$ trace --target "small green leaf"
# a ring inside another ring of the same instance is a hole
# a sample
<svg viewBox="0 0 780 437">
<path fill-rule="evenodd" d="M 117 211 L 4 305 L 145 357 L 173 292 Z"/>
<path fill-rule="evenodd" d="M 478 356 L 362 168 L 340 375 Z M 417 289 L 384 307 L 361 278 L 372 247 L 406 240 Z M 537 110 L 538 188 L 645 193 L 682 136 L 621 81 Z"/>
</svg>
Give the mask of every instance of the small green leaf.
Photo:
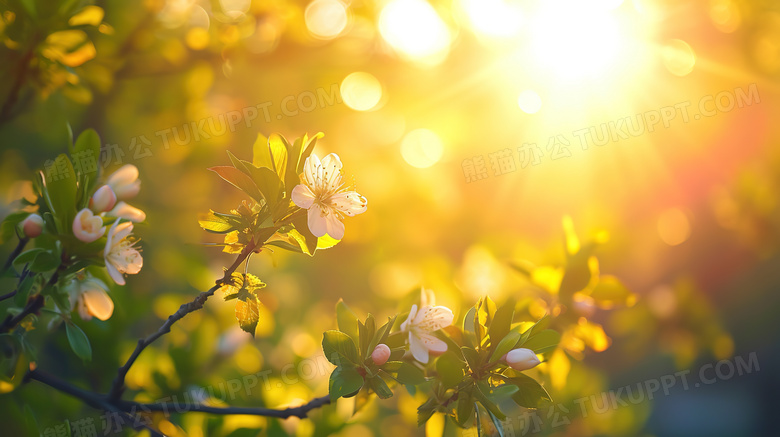
<svg viewBox="0 0 780 437">
<path fill-rule="evenodd" d="M 259 133 L 253 146 L 253 158 L 252 162 L 255 167 L 265 167 L 273 170 L 273 162 L 272 162 L 268 147 L 268 138 Z"/>
<path fill-rule="evenodd" d="M 281 181 L 285 180 L 288 156 L 288 151 L 291 147 L 284 137 L 275 133 L 269 136 L 268 141 L 268 146 L 274 166 L 275 171 Z"/>
<path fill-rule="evenodd" d="M 81 173 L 86 177 L 89 182 L 84 188 L 85 192 L 89 193 L 96 184 L 98 177 L 98 173 L 100 166 L 97 164 L 100 158 L 101 142 L 99 135 L 94 129 L 87 129 L 78 136 L 71 155 L 74 162 L 95 162 L 95 170 L 88 173 L 83 170 L 87 170 L 80 165 Z"/>
<path fill-rule="evenodd" d="M 313 255 L 315 251 L 318 247 L 318 239 L 311 231 L 308 226 L 308 219 L 306 214 L 299 214 L 292 222 L 292 223 L 297 231 L 303 236 L 309 255 Z"/>
<path fill-rule="evenodd" d="M 357 393 L 362 388 L 364 381 L 363 377 L 358 372 L 356 368 L 352 367 L 337 367 L 330 376 L 329 387 L 329 393 L 331 402 L 335 402 L 340 397 L 348 397 Z"/>
<path fill-rule="evenodd" d="M 493 414 L 501 420 L 505 420 L 506 418 L 505 414 L 501 411 L 497 405 L 486 396 L 478 386 L 473 390 L 473 394 L 475 398 L 485 409 Z"/>
<path fill-rule="evenodd" d="M 83 360 L 87 361 L 91 360 L 92 354 L 91 346 L 88 338 L 84 332 L 76 325 L 72 323 L 66 323 L 66 332 L 69 343 L 72 349 L 77 356 Z"/>
<path fill-rule="evenodd" d="M 361 361 L 358 357 L 358 353 L 354 341 L 342 331 L 330 330 L 324 333 L 322 345 L 325 356 L 331 363 L 338 366 L 343 364 L 341 358 L 345 359 L 355 365 L 359 365 Z"/>
<path fill-rule="evenodd" d="M 561 335 L 556 331 L 548 329 L 534 335 L 522 344 L 518 344 L 517 347 L 521 347 L 533 350 L 535 353 L 540 354 L 556 347 L 560 341 Z"/>
<path fill-rule="evenodd" d="M 493 347 L 509 333 L 514 316 L 515 302 L 514 298 L 509 298 L 495 313 L 490 325 L 488 332 Z"/>
<path fill-rule="evenodd" d="M 238 188 L 256 201 L 259 202 L 265 200 L 261 192 L 251 177 L 232 166 L 216 166 L 208 169 L 218 174 L 223 179 L 232 185 Z"/>
<path fill-rule="evenodd" d="M 406 362 L 404 362 L 399 368 L 395 377 L 400 383 L 407 385 L 417 385 L 421 384 L 425 382 L 425 376 L 422 370 L 414 365 Z"/>
<path fill-rule="evenodd" d="M 454 387 L 460 383 L 464 379 L 465 364 L 454 352 L 448 351 L 437 359 L 436 364 L 436 370 L 443 389 Z"/>
<path fill-rule="evenodd" d="M 18 212 L 13 212 L 4 218 L 0 227 L 0 244 L 3 244 L 8 241 L 17 236 L 16 228 L 30 213 L 23 211 L 16 211 Z"/>
<path fill-rule="evenodd" d="M 389 398 L 393 396 L 393 393 L 381 376 L 375 376 L 367 380 L 369 386 L 377 395 L 381 399 L 385 399 Z"/>
<path fill-rule="evenodd" d="M 479 355 L 475 349 L 465 346 L 461 347 L 461 351 L 470 369 L 475 370 L 479 369 L 481 365 L 480 358 L 479 360 Z"/>
<path fill-rule="evenodd" d="M 207 213 L 203 214 L 199 214 L 198 221 L 199 225 L 205 230 L 210 232 L 223 234 L 235 230 L 234 225 L 226 218 L 215 215 L 214 211 L 211 210 Z"/>
<path fill-rule="evenodd" d="M 533 409 L 540 408 L 546 402 L 552 402 L 552 399 L 547 391 L 534 379 L 517 371 L 514 377 L 504 378 L 505 381 L 518 387 L 518 391 L 512 395 L 512 399 L 520 406 Z"/>
<path fill-rule="evenodd" d="M 474 418 L 474 400 L 469 392 L 459 391 L 455 419 L 458 424 L 463 427 L 467 427 Z"/>
<path fill-rule="evenodd" d="M 41 248 L 33 248 L 22 253 L 15 258 L 13 262 L 14 267 L 19 268 L 23 267 L 25 264 L 29 264 L 35 261 L 36 257 L 40 254 L 44 252 L 45 250 Z"/>
<path fill-rule="evenodd" d="M 498 361 L 505 354 L 514 349 L 520 339 L 521 339 L 522 335 L 515 331 L 510 331 L 498 344 L 494 350 L 489 360 L 492 363 Z"/>
<path fill-rule="evenodd" d="M 56 218 L 57 230 L 60 234 L 67 234 L 71 233 L 71 225 L 75 217 L 76 213 L 77 178 L 72 164 L 66 154 L 60 154 L 55 160 L 50 169 L 50 173 L 44 177 L 45 190 L 47 193 L 46 198 L 49 207 L 52 213 Z"/>
<path fill-rule="evenodd" d="M 417 411 L 418 413 L 417 422 L 419 428 L 426 423 L 431 417 L 434 414 L 436 406 L 435 399 L 430 397 L 426 402 L 419 406 Z"/>
<path fill-rule="evenodd" d="M 488 411 L 488 413 L 494 426 L 495 427 L 499 437 L 505 437 L 506 434 L 501 420 L 500 420 L 490 411 Z"/>
</svg>

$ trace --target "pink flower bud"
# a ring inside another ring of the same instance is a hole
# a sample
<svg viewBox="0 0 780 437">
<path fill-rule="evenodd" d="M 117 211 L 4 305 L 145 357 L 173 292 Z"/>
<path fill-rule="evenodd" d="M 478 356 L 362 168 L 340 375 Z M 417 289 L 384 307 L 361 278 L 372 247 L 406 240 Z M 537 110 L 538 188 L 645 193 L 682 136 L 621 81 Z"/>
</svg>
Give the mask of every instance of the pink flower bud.
<svg viewBox="0 0 780 437">
<path fill-rule="evenodd" d="M 76 237 L 83 242 L 88 243 L 92 242 L 102 237 L 105 232 L 106 228 L 103 224 L 102 218 L 93 214 L 87 207 L 78 212 L 74 220 L 72 227 L 73 232 Z"/>
<path fill-rule="evenodd" d="M 386 363 L 391 355 L 391 351 L 389 347 L 385 344 L 378 344 L 374 350 L 371 355 L 372 360 L 376 366 L 380 366 Z"/>
<path fill-rule="evenodd" d="M 95 192 L 90 200 L 89 205 L 90 209 L 95 213 L 99 213 L 111 210 L 117 202 L 117 196 L 109 185 L 103 185 Z"/>
<path fill-rule="evenodd" d="M 114 217 L 125 219 L 131 221 L 135 223 L 140 223 L 146 220 L 146 216 L 145 212 L 141 210 L 130 205 L 123 201 L 119 201 L 116 205 L 111 211 L 107 212 L 107 216 Z"/>
<path fill-rule="evenodd" d="M 139 172 L 137 167 L 131 164 L 126 164 L 109 176 L 106 183 L 112 188 L 115 193 L 118 200 L 126 200 L 135 197 L 138 193 L 140 189 L 140 181 L 138 180 Z"/>
<path fill-rule="evenodd" d="M 37 237 L 42 234 L 43 228 L 43 221 L 42 217 L 37 214 L 30 214 L 22 221 L 22 225 L 23 233 L 29 238 L 33 238 Z"/>
<path fill-rule="evenodd" d="M 505 360 L 509 366 L 515 370 L 520 371 L 528 370 L 537 366 L 541 362 L 537 356 L 532 350 L 524 348 L 519 348 L 510 351 L 505 356 Z"/>
</svg>

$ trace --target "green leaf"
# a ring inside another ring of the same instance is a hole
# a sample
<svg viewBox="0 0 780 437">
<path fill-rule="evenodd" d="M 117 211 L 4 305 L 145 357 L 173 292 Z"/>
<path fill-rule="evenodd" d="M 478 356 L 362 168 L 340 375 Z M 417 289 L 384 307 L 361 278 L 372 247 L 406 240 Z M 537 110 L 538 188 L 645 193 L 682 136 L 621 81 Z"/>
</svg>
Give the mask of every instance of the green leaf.
<svg viewBox="0 0 780 437">
<path fill-rule="evenodd" d="M 33 262 L 37 256 L 45 251 L 44 249 L 40 248 L 34 248 L 24 252 L 20 254 L 14 259 L 13 263 L 14 267 L 19 268 L 25 265 L 25 264 L 29 264 Z"/>
<path fill-rule="evenodd" d="M 461 351 L 470 369 L 475 370 L 479 369 L 481 364 L 479 359 L 479 355 L 476 350 L 467 346 L 461 347 Z"/>
<path fill-rule="evenodd" d="M 246 167 L 252 179 L 261 192 L 270 208 L 275 211 L 280 210 L 279 205 L 280 201 L 283 197 L 284 191 L 284 184 L 278 175 L 272 170 L 266 167 L 256 167 L 246 162 Z M 282 202 L 282 205 L 286 206 L 286 202 Z"/>
<path fill-rule="evenodd" d="M 397 316 L 392 317 L 394 318 L 389 318 L 387 323 L 378 328 L 372 338 L 368 346 L 368 350 L 373 351 L 379 343 L 387 344 L 386 343 L 388 336 Z"/>
<path fill-rule="evenodd" d="M 57 268 L 61 263 L 61 258 L 59 254 L 54 253 L 51 251 L 45 250 L 37 255 L 34 260 L 30 265 L 30 269 L 32 272 L 41 273 L 53 270 Z"/>
<path fill-rule="evenodd" d="M 336 306 L 337 323 L 340 331 L 344 333 L 357 342 L 359 338 L 358 333 L 358 316 L 346 305 L 342 299 L 339 299 Z"/>
<path fill-rule="evenodd" d="M 77 356 L 83 360 L 87 361 L 91 360 L 92 354 L 91 346 L 88 338 L 84 332 L 76 325 L 72 323 L 67 323 L 66 328 L 67 338 L 72 349 Z"/>
<path fill-rule="evenodd" d="M 436 407 L 436 403 L 434 398 L 429 398 L 426 402 L 419 406 L 417 411 L 418 413 L 417 422 L 419 428 L 426 423 L 434 413 Z"/>
<path fill-rule="evenodd" d="M 329 330 L 324 333 L 322 345 L 325 356 L 330 362 L 337 366 L 342 365 L 342 357 L 354 365 L 358 365 L 362 362 L 358 357 L 358 353 L 354 341 L 347 335 L 341 331 Z"/>
<path fill-rule="evenodd" d="M 493 348 L 497 345 L 500 340 L 505 338 L 510 331 L 512 322 L 514 317 L 515 301 L 513 298 L 509 298 L 495 313 L 490 325 L 488 332 Z"/>
<path fill-rule="evenodd" d="M 393 393 L 381 376 L 377 376 L 370 378 L 366 380 L 369 386 L 377 395 L 380 399 L 385 399 L 389 398 L 393 396 Z"/>
<path fill-rule="evenodd" d="M 264 200 L 264 197 L 251 177 L 232 166 L 217 166 L 207 169 L 218 174 L 223 179 L 232 185 L 238 188 L 255 200 L 255 201 L 260 202 Z"/>
<path fill-rule="evenodd" d="M 503 427 L 502 421 L 497 418 L 491 411 L 488 411 L 488 415 L 489 415 L 494 426 L 495 427 L 499 437 L 505 437 L 506 435 L 505 431 Z"/>
<path fill-rule="evenodd" d="M 335 402 L 340 397 L 348 397 L 357 393 L 362 388 L 364 381 L 363 377 L 358 372 L 356 368 L 352 367 L 337 367 L 330 376 L 329 387 L 329 393 L 331 402 Z"/>
<path fill-rule="evenodd" d="M 72 224 L 76 214 L 77 179 L 71 162 L 66 154 L 60 154 L 55 160 L 52 165 L 50 174 L 44 177 L 44 186 L 47 193 L 45 197 L 49 207 L 56 220 L 58 234 L 71 234 L 71 224 Z"/>
<path fill-rule="evenodd" d="M 78 137 L 76 141 L 71 155 L 74 160 L 81 159 L 94 159 L 96 166 L 96 170 L 86 175 L 89 181 L 88 185 L 85 186 L 85 192 L 88 194 L 97 182 L 99 165 L 97 165 L 100 156 L 101 142 L 99 135 L 94 129 L 85 129 Z"/>
<path fill-rule="evenodd" d="M 242 330 L 249 333 L 254 337 L 256 328 L 259 321 L 259 302 L 254 294 L 246 292 L 242 294 L 239 290 L 238 299 L 236 300 L 235 313 L 236 319 L 237 319 Z"/>
<path fill-rule="evenodd" d="M 426 379 L 424 374 L 422 370 L 416 366 L 410 363 L 404 362 L 399 368 L 395 377 L 400 383 L 407 385 L 418 385 L 424 383 Z"/>
<path fill-rule="evenodd" d="M 308 143 L 303 145 L 303 150 L 299 159 L 296 173 L 300 174 L 303 172 L 303 168 L 305 161 L 312 153 L 318 139 L 324 137 L 323 133 L 319 132 L 309 139 Z"/>
<path fill-rule="evenodd" d="M 0 244 L 3 244 L 17 236 L 16 228 L 30 213 L 23 211 L 17 211 L 11 213 L 3 219 L 2 223 L 0 226 Z"/>
<path fill-rule="evenodd" d="M 498 344 L 494 350 L 489 360 L 492 363 L 498 361 L 505 354 L 514 349 L 516 344 L 521 340 L 522 335 L 515 331 L 510 331 Z"/>
<path fill-rule="evenodd" d="M 285 180 L 288 156 L 288 151 L 291 147 L 284 137 L 275 133 L 269 136 L 268 141 L 268 147 L 271 154 L 272 161 L 274 165 L 274 169 L 280 180 Z"/>
<path fill-rule="evenodd" d="M 253 146 L 253 158 L 252 162 L 255 167 L 265 167 L 273 170 L 274 168 L 268 146 L 268 138 L 259 133 Z"/>
<path fill-rule="evenodd" d="M 489 399 L 485 393 L 477 386 L 476 386 L 472 393 L 474 397 L 485 409 L 493 414 L 497 417 L 502 420 L 506 419 L 505 415 L 494 402 Z"/>
<path fill-rule="evenodd" d="M 524 374 L 517 372 L 516 376 L 503 378 L 505 381 L 518 387 L 518 391 L 512 395 L 512 399 L 520 406 L 533 409 L 540 408 L 546 402 L 552 402 L 552 399 L 547 391 L 534 379 Z"/>
<path fill-rule="evenodd" d="M 199 225 L 205 230 L 209 232 L 224 234 L 235 230 L 235 228 L 231 222 L 225 218 L 215 215 L 214 211 L 211 210 L 207 213 L 203 214 L 199 214 L 198 221 Z"/>
<path fill-rule="evenodd" d="M 454 387 L 460 383 L 464 379 L 465 364 L 454 352 L 448 351 L 437 359 L 436 364 L 436 370 L 443 389 Z"/>
<path fill-rule="evenodd" d="M 533 350 L 535 353 L 540 354 L 556 347 L 560 341 L 561 335 L 556 331 L 549 329 L 538 333 L 529 338 L 527 341 L 517 345 L 517 347 L 521 347 Z"/>
<path fill-rule="evenodd" d="M 475 411 L 474 408 L 474 400 L 470 393 L 463 390 L 458 392 L 458 399 L 455 418 L 456 423 L 463 427 L 467 427 L 473 419 Z"/>
<path fill-rule="evenodd" d="M 299 214 L 292 222 L 292 223 L 297 231 L 303 236 L 309 254 L 313 255 L 315 251 L 318 247 L 318 238 L 312 234 L 308 226 L 308 218 L 306 214 Z"/>
</svg>

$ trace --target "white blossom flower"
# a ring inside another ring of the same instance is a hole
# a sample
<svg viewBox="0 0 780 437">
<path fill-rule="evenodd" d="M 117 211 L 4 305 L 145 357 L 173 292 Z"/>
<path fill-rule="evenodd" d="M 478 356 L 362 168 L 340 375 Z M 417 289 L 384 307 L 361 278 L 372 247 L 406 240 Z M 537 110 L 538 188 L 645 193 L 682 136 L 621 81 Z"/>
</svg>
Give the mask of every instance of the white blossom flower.
<svg viewBox="0 0 780 437">
<path fill-rule="evenodd" d="M 443 341 L 435 337 L 432 333 L 440 329 L 451 325 L 454 317 L 451 310 L 443 306 L 423 306 L 418 310 L 417 305 L 413 305 L 407 319 L 401 326 L 401 331 L 407 333 L 411 353 L 416 360 L 422 363 L 428 363 L 430 354 L 438 355 L 447 351 L 447 344 Z"/>
<path fill-rule="evenodd" d="M 321 160 L 313 154 L 306 159 L 303 170 L 303 183 L 296 186 L 291 193 L 292 201 L 298 206 L 308 210 L 308 226 L 313 235 L 321 237 L 327 234 L 337 240 L 342 240 L 344 233 L 344 225 L 341 220 L 346 216 L 352 216 L 365 212 L 367 207 L 367 199 L 355 191 L 351 191 L 342 182 L 342 164 L 337 154 L 330 153 Z"/>
<path fill-rule="evenodd" d="M 133 228 L 133 224 L 129 222 L 120 223 L 118 218 L 111 227 L 108 232 L 104 255 L 106 267 L 112 279 L 119 285 L 125 285 L 124 274 L 137 274 L 141 269 L 143 265 L 143 260 L 138 249 L 134 247 L 135 243 L 130 237 Z"/>
<path fill-rule="evenodd" d="M 133 222 L 138 223 L 142 222 L 146 220 L 146 216 L 145 212 L 137 208 L 130 205 L 123 201 L 119 201 L 115 207 L 106 213 L 107 216 L 125 219 Z"/>
<path fill-rule="evenodd" d="M 112 316 L 114 308 L 114 304 L 112 300 L 106 292 L 107 287 L 105 283 L 91 276 L 87 276 L 85 280 L 74 280 L 75 283 L 73 289 L 75 293 L 76 305 L 78 312 L 82 319 L 88 321 L 94 316 L 100 320 L 104 321 L 108 319 Z"/>
<path fill-rule="evenodd" d="M 131 164 L 126 164 L 120 168 L 108 177 L 106 184 L 110 186 L 116 195 L 118 200 L 126 200 L 135 197 L 140 190 L 140 180 L 138 180 L 139 172 L 137 167 Z"/>
<path fill-rule="evenodd" d="M 106 230 L 101 217 L 95 216 L 91 210 L 87 208 L 84 208 L 76 214 L 72 226 L 72 230 L 75 236 L 81 241 L 87 243 L 93 242 L 103 236 Z"/>
<path fill-rule="evenodd" d="M 509 351 L 504 357 L 504 359 L 511 368 L 518 371 L 528 370 L 537 366 L 541 362 L 536 354 L 532 350 L 525 348 L 519 348 Z"/>
<path fill-rule="evenodd" d="M 112 188 L 108 185 L 104 185 L 96 190 L 89 202 L 89 207 L 94 213 L 99 213 L 111 210 L 115 205 L 117 201 L 117 197 Z"/>
<path fill-rule="evenodd" d="M 30 238 L 35 238 L 41 235 L 43 228 L 43 220 L 41 216 L 37 214 L 29 214 L 22 222 L 22 228 L 24 235 Z"/>
</svg>

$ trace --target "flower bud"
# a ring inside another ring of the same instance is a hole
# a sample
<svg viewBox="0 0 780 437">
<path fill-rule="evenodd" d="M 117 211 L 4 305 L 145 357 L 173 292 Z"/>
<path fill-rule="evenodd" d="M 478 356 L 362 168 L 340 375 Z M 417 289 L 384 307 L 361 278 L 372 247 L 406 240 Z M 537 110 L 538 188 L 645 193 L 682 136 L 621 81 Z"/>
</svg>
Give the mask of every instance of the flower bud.
<svg viewBox="0 0 780 437">
<path fill-rule="evenodd" d="M 391 351 L 389 347 L 385 344 L 378 344 L 374 350 L 371 355 L 372 360 L 376 366 L 380 366 L 386 363 L 391 355 Z"/>
<path fill-rule="evenodd" d="M 29 214 L 22 222 L 22 228 L 24 235 L 29 238 L 33 238 L 37 237 L 42 234 L 43 228 L 43 220 L 41 216 L 37 214 Z"/>
<path fill-rule="evenodd" d="M 92 242 L 102 237 L 105 232 L 106 228 L 103 224 L 102 218 L 93 214 L 87 207 L 78 212 L 73 222 L 72 229 L 75 236 L 83 242 L 88 243 Z"/>
<path fill-rule="evenodd" d="M 140 189 L 140 182 L 138 179 L 139 173 L 137 167 L 131 164 L 126 164 L 110 175 L 106 183 L 112 188 L 118 200 L 126 200 L 135 197 L 138 193 Z"/>
<path fill-rule="evenodd" d="M 541 362 L 537 356 L 532 350 L 525 348 L 518 348 L 507 353 L 504 358 L 507 364 L 513 369 L 519 371 L 528 370 L 537 366 Z"/>
<path fill-rule="evenodd" d="M 117 196 L 109 185 L 103 185 L 94 193 L 89 203 L 89 208 L 95 213 L 99 213 L 111 210 L 117 202 Z"/>
<path fill-rule="evenodd" d="M 107 213 L 108 216 L 120 218 L 128 220 L 135 223 L 140 223 L 146 220 L 146 216 L 145 212 L 128 204 L 123 201 L 119 201 L 113 209 Z"/>
</svg>

